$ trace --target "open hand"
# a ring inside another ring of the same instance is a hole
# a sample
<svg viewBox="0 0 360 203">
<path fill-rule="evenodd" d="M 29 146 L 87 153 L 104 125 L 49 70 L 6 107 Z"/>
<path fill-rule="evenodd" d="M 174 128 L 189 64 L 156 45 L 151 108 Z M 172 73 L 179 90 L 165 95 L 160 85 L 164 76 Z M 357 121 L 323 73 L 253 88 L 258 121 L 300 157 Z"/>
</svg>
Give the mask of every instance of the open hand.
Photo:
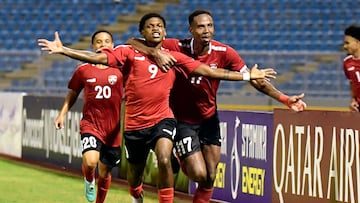
<svg viewBox="0 0 360 203">
<path fill-rule="evenodd" d="M 250 78 L 253 79 L 273 79 L 277 77 L 275 75 L 277 74 L 275 70 L 271 68 L 262 69 L 258 69 L 258 65 L 256 64 L 251 68 L 250 75 L 251 75 Z"/>
<path fill-rule="evenodd" d="M 64 49 L 63 50 L 63 45 L 60 39 L 58 32 L 55 32 L 54 37 L 55 35 L 54 41 L 49 41 L 46 39 L 38 39 L 38 46 L 40 46 L 42 51 L 49 51 L 49 54 L 59 54 L 63 53 Z"/>
</svg>

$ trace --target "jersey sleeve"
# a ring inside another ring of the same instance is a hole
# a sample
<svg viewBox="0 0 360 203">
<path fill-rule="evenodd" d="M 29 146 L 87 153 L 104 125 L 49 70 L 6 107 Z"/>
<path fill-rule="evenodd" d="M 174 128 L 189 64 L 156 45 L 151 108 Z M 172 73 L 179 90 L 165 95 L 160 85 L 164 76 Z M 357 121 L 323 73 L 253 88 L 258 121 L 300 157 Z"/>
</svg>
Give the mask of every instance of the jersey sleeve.
<svg viewBox="0 0 360 203">
<path fill-rule="evenodd" d="M 349 78 L 349 76 L 347 71 L 346 70 L 346 66 L 344 62 L 343 66 L 343 70 L 345 75 L 348 80 Z"/>
<path fill-rule="evenodd" d="M 225 60 L 227 63 L 226 68 L 235 71 L 244 72 L 249 71 L 247 66 L 246 65 L 244 61 L 234 49 L 228 46 L 227 49 L 226 53 L 226 57 L 221 60 Z"/>
<path fill-rule="evenodd" d="M 347 70 L 347 69 L 349 65 L 348 66 L 348 61 L 346 57 L 343 62 L 343 70 L 345 75 L 348 80 L 350 80 L 350 76 L 348 71 Z"/>
<path fill-rule="evenodd" d="M 168 38 L 168 39 L 163 40 L 162 47 L 166 49 L 168 49 L 172 51 L 176 51 L 180 52 L 181 51 L 180 46 L 180 41 L 177 39 L 172 38 Z"/>
<path fill-rule="evenodd" d="M 80 93 L 84 87 L 84 85 L 81 79 L 82 77 L 82 68 L 87 65 L 85 64 L 78 66 L 68 83 L 68 88 L 78 93 Z"/>
<path fill-rule="evenodd" d="M 131 49 L 129 45 L 120 45 L 112 49 L 105 48 L 100 50 L 101 52 L 106 54 L 107 56 L 108 62 L 108 66 L 115 67 L 120 67 L 125 64 L 128 58 L 130 53 L 131 53 Z"/>
</svg>

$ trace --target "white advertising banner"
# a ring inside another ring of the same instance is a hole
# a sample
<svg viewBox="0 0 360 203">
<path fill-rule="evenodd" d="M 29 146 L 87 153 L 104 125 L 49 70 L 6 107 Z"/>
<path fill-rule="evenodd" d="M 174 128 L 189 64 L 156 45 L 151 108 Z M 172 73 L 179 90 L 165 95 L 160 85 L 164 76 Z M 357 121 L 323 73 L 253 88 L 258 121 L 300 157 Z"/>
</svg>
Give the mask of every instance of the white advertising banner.
<svg viewBox="0 0 360 203">
<path fill-rule="evenodd" d="M 0 95 L 0 153 L 11 156 L 17 157 L 21 158 L 21 151 L 22 147 L 21 143 L 22 135 L 21 136 L 22 130 L 22 119 L 23 99 L 24 93 L 10 93 L 2 92 Z"/>
</svg>

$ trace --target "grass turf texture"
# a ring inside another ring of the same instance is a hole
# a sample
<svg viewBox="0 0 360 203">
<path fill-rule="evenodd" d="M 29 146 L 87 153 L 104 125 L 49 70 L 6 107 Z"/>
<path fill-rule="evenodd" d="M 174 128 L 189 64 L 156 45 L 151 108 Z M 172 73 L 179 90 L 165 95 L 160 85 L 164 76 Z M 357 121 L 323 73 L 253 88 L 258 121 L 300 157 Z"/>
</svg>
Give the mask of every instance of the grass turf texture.
<svg viewBox="0 0 360 203">
<path fill-rule="evenodd" d="M 0 203 L 21 203 L 26 202 L 49 203 L 76 203 L 87 202 L 87 201 L 84 195 L 84 186 L 82 177 L 67 174 L 43 168 L 28 164 L 6 159 L 0 157 Z M 127 190 L 127 187 L 112 183 L 107 195 L 105 202 L 109 203 L 122 202 L 122 203 L 131 202 L 131 198 Z M 145 203 L 158 203 L 157 194 L 151 193 L 147 193 L 145 190 Z"/>
</svg>

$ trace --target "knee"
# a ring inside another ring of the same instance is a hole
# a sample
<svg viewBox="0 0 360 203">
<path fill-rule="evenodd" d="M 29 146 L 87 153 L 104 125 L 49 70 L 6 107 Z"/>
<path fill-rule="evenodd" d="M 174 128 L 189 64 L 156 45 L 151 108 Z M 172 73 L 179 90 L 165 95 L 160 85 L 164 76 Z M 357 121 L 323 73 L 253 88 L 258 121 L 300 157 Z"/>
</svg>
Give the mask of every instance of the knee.
<svg viewBox="0 0 360 203">
<path fill-rule="evenodd" d="M 97 160 L 85 159 L 87 160 L 83 160 L 83 162 L 84 166 L 90 169 L 92 169 L 96 168 L 97 164 Z"/>
<path fill-rule="evenodd" d="M 200 167 L 192 167 L 191 169 L 187 168 L 189 178 L 193 180 L 195 182 L 206 182 L 207 180 L 207 172 L 205 167 L 205 169 Z"/>
<path fill-rule="evenodd" d="M 99 162 L 98 165 L 98 172 L 99 176 L 101 176 L 103 178 L 107 178 L 111 176 L 111 170 L 113 169 L 107 166 L 101 162 Z"/>
<path fill-rule="evenodd" d="M 158 167 L 161 168 L 165 169 L 166 168 L 170 168 L 171 166 L 171 158 L 167 156 L 159 156 L 158 158 L 157 156 L 158 162 Z"/>
</svg>

